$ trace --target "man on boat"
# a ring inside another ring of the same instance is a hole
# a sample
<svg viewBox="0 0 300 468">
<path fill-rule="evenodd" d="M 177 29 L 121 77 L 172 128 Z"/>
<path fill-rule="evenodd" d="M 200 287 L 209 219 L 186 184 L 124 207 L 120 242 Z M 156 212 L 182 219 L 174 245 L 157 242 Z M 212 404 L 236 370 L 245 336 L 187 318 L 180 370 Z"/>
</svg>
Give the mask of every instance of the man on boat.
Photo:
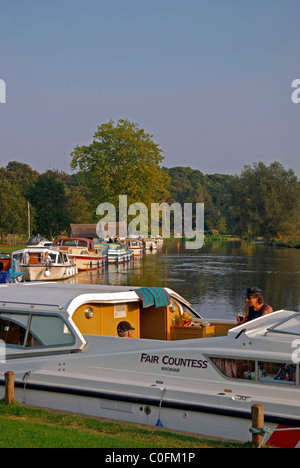
<svg viewBox="0 0 300 468">
<path fill-rule="evenodd" d="M 130 323 L 126 321 L 123 321 L 119 323 L 117 327 L 117 332 L 119 337 L 125 337 L 132 338 L 133 336 L 132 331 L 135 330 L 131 325 Z"/>
<path fill-rule="evenodd" d="M 273 308 L 269 305 L 264 303 L 264 299 L 262 295 L 262 291 L 256 287 L 247 288 L 246 294 L 245 299 L 246 297 L 246 301 L 245 310 L 246 316 L 242 315 L 238 315 L 238 324 L 240 325 L 244 323 L 255 319 L 273 312 Z"/>
</svg>

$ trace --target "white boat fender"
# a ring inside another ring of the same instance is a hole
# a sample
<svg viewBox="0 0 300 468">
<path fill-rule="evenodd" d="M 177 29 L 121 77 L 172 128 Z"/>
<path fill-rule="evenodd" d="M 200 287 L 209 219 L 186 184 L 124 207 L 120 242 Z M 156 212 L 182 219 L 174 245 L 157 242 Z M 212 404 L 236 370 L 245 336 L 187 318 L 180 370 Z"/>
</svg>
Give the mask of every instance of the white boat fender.
<svg viewBox="0 0 300 468">
<path fill-rule="evenodd" d="M 50 277 L 50 273 L 51 274 L 49 270 L 47 268 L 44 273 L 45 278 L 46 277 Z"/>
</svg>

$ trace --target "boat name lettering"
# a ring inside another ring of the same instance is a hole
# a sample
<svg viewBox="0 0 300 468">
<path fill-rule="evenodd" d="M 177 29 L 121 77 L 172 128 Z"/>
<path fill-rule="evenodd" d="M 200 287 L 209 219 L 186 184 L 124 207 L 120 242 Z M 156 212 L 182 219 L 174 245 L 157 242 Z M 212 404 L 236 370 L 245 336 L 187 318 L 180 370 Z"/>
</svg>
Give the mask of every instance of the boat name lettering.
<svg viewBox="0 0 300 468">
<path fill-rule="evenodd" d="M 166 355 L 161 358 L 161 363 L 165 365 L 180 367 L 186 367 L 201 368 L 206 369 L 208 362 L 205 360 L 200 360 L 188 358 L 175 357 Z M 142 352 L 140 362 L 155 364 L 160 364 L 160 356 L 154 355 L 150 355 Z"/>
</svg>

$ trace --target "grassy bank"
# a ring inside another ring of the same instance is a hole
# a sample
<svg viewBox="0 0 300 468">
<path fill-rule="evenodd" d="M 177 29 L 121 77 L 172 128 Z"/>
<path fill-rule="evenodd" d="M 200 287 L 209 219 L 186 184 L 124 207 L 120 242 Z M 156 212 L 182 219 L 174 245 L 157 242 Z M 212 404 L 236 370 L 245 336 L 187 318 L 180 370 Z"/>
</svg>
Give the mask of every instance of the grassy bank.
<svg viewBox="0 0 300 468">
<path fill-rule="evenodd" d="M 251 444 L 234 443 L 221 440 L 211 440 L 189 435 L 184 435 L 156 428 L 146 428 L 141 426 L 118 423 L 68 414 L 63 414 L 24 406 L 19 404 L 7 405 L 0 401 L 0 448 L 133 448 L 172 448 L 176 449 L 215 448 L 249 448 Z"/>
<path fill-rule="evenodd" d="M 272 246 L 280 247 L 293 248 L 300 249 L 300 239 L 285 239 L 287 240 L 279 239 L 272 239 L 267 243 Z"/>
<path fill-rule="evenodd" d="M 4 244 L 0 245 L 0 252 L 8 253 L 12 254 L 11 253 L 18 250 L 23 249 L 27 246 L 25 245 L 20 245 L 13 247 L 7 247 L 9 246 L 5 245 L 6 244 L 2 245 Z"/>
</svg>

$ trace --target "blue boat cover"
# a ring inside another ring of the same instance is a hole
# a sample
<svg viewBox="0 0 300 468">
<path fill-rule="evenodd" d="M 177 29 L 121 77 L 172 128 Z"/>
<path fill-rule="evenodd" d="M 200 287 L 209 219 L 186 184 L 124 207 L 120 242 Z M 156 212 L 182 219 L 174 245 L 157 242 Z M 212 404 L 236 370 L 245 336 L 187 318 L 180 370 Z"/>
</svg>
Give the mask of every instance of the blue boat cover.
<svg viewBox="0 0 300 468">
<path fill-rule="evenodd" d="M 157 287 L 152 287 L 150 288 L 143 288 L 135 289 L 134 291 L 142 301 L 143 303 L 143 307 L 145 308 L 150 307 L 154 305 L 156 308 L 166 306 L 170 304 L 170 296 L 167 291 L 163 288 Z"/>
</svg>

